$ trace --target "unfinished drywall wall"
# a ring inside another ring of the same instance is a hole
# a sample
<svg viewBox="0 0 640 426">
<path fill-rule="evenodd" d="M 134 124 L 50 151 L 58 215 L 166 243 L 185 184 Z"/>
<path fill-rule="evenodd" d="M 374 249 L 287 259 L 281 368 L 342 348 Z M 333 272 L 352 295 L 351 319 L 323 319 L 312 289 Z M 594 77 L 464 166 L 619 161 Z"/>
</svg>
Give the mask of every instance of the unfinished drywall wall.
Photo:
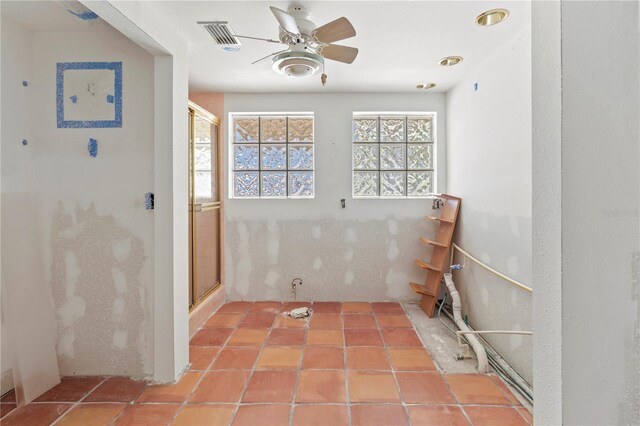
<svg viewBox="0 0 640 426">
<path fill-rule="evenodd" d="M 42 237 L 37 221 L 39 208 L 36 154 L 33 136 L 38 123 L 33 118 L 30 97 L 33 81 L 32 51 L 33 33 L 2 15 L 1 25 L 2 103 L 1 164 L 2 178 L 1 213 L 1 248 L 2 252 L 1 279 L 1 346 L 0 365 L 4 383 L 6 379 L 16 386 L 18 402 L 28 402 L 59 382 L 55 345 L 55 330 L 50 288 L 45 279 L 45 268 L 41 251 Z"/>
<path fill-rule="evenodd" d="M 57 331 L 57 354 L 62 375 L 85 374 L 106 374 L 145 377 L 153 373 L 152 328 L 154 228 L 153 211 L 144 209 L 145 192 L 153 192 L 153 57 L 107 25 L 102 24 L 102 30 L 87 32 L 32 32 L 33 43 L 29 53 L 33 74 L 29 82 L 29 115 L 24 117 L 32 125 L 32 135 L 25 149 L 31 153 L 30 163 L 34 169 L 31 195 L 36 206 L 31 209 L 21 209 L 21 215 L 3 221 L 3 229 L 23 222 L 39 235 L 35 246 L 43 266 L 43 282 L 50 286 Z M 56 64 L 62 62 L 113 62 L 122 62 L 123 123 L 121 128 L 58 128 L 56 120 Z M 3 262 L 15 262 L 19 253 L 3 249 Z M 97 141 L 97 154 L 94 158 L 87 147 L 91 138 Z M 6 161 L 11 162 L 12 151 L 7 151 Z"/>
<path fill-rule="evenodd" d="M 431 200 L 402 199 L 390 200 L 352 200 L 351 195 L 351 120 L 353 111 L 432 111 L 437 113 L 438 164 L 443 164 L 445 151 L 444 94 L 377 94 L 346 93 L 340 94 L 225 94 L 225 112 L 278 112 L 313 111 L 315 115 L 315 199 L 265 200 L 227 199 L 225 209 L 225 285 L 229 299 L 258 300 L 262 299 L 293 300 L 291 281 L 298 276 L 303 282 L 295 296 L 299 300 L 418 300 L 417 295 L 410 290 L 408 282 L 424 280 L 424 274 L 413 263 L 415 258 L 429 259 L 430 253 L 418 240 L 419 235 L 433 235 L 432 225 L 423 218 L 431 212 Z M 438 174 L 440 190 L 444 188 L 443 173 Z M 225 177 L 225 194 L 228 198 L 228 172 Z M 346 208 L 341 208 L 340 199 L 346 199 Z M 225 170 L 229 170 L 227 157 Z"/>
<path fill-rule="evenodd" d="M 640 424 L 640 231 L 638 226 L 640 166 L 639 17 L 638 2 L 563 2 L 562 9 L 562 355 L 563 424 Z"/>
<path fill-rule="evenodd" d="M 463 199 L 454 242 L 485 263 L 527 286 L 531 285 L 531 34 L 529 27 L 523 29 L 517 37 L 496 48 L 494 53 L 468 72 L 468 76 L 447 93 L 447 185 L 450 192 Z M 462 270 L 454 272 L 454 281 L 461 294 L 463 305 L 463 313 L 467 314 L 471 325 L 478 330 L 531 330 L 532 294 L 512 285 L 457 254 L 454 261 L 465 265 Z M 532 357 L 532 339 L 528 336 L 487 335 L 486 338 L 504 358 L 508 360 L 521 375 L 531 383 L 533 374 Z"/>
</svg>

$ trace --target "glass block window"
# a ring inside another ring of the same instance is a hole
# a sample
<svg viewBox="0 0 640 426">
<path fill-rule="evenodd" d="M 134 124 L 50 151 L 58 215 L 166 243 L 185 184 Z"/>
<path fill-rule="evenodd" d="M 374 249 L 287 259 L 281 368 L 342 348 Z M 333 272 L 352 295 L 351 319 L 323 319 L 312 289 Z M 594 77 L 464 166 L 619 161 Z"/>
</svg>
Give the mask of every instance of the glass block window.
<svg viewBox="0 0 640 426">
<path fill-rule="evenodd" d="M 232 198 L 314 198 L 314 116 L 308 115 L 232 115 L 232 121 L 231 174 L 230 178 Z"/>
<path fill-rule="evenodd" d="M 433 131 L 434 113 L 421 113 L 413 115 L 400 115 L 354 114 L 352 126 L 352 163 L 353 167 L 352 184 L 353 198 L 413 198 L 428 197 L 434 193 L 435 153 L 435 135 Z"/>
</svg>

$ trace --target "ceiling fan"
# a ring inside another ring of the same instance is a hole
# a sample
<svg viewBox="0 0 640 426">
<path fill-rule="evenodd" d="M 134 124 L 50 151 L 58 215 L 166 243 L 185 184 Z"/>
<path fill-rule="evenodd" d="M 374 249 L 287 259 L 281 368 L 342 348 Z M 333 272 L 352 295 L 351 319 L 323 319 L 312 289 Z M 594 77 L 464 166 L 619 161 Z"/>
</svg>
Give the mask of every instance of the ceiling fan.
<svg viewBox="0 0 640 426">
<path fill-rule="evenodd" d="M 234 37 L 260 40 L 288 45 L 287 49 L 276 52 L 254 61 L 253 64 L 272 57 L 272 66 L 275 71 L 290 77 L 305 77 L 314 75 L 322 69 L 321 83 L 325 85 L 327 77 L 324 71 L 324 63 L 325 59 L 351 64 L 359 53 L 357 48 L 334 44 L 334 42 L 354 37 L 356 33 L 354 28 L 347 18 L 342 17 L 316 28 L 315 24 L 309 20 L 309 12 L 303 6 L 293 6 L 287 11 L 271 6 L 271 11 L 280 25 L 279 40 L 242 36 L 234 34 Z"/>
</svg>

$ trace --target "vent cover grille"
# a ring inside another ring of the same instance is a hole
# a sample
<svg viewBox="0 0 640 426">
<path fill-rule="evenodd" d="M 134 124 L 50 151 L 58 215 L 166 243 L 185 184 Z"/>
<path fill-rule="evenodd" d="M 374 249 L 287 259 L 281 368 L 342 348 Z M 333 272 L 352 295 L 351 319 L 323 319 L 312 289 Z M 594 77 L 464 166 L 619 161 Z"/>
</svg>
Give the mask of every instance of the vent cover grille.
<svg viewBox="0 0 640 426">
<path fill-rule="evenodd" d="M 239 40 L 233 35 L 234 31 L 230 27 L 227 22 L 221 21 L 215 21 L 207 22 L 201 21 L 197 23 L 204 27 L 218 45 L 223 46 L 240 46 L 241 44 Z"/>
</svg>

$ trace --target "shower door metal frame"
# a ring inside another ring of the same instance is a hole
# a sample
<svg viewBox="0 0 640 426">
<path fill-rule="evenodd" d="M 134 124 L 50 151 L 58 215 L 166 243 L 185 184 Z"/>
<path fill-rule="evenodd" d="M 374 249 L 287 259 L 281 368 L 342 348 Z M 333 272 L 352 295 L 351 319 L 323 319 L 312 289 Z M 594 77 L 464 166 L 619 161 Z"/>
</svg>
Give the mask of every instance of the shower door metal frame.
<svg viewBox="0 0 640 426">
<path fill-rule="evenodd" d="M 223 273 L 222 254 L 223 224 L 222 189 L 221 180 L 223 176 L 222 152 L 223 144 L 220 140 L 220 119 L 213 114 L 189 100 L 188 105 L 189 129 L 189 207 L 191 226 L 191 256 L 189 260 L 191 265 L 191 297 L 189 301 L 189 311 L 196 307 L 221 285 Z M 196 240 L 197 236 L 196 217 L 195 213 L 219 209 L 217 248 L 219 279 L 214 286 L 199 297 L 197 297 Z M 195 194 L 195 121 L 196 116 L 204 119 L 212 124 L 213 128 L 212 136 L 216 141 L 215 151 L 216 156 L 215 166 L 215 190 L 219 201 L 198 203 Z"/>
</svg>

